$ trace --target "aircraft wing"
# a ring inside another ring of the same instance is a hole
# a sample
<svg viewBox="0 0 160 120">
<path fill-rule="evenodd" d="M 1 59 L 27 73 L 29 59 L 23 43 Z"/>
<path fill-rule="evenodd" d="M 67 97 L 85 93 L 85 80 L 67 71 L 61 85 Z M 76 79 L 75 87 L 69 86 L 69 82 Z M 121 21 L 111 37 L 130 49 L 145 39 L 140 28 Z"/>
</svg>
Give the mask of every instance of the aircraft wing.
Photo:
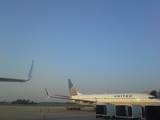
<svg viewBox="0 0 160 120">
<path fill-rule="evenodd" d="M 26 82 L 30 80 L 28 79 L 24 80 L 26 79 L 21 79 L 9 78 L 0 78 L 0 82 Z"/>
<path fill-rule="evenodd" d="M 0 82 L 25 82 L 29 81 L 32 77 L 32 72 L 34 61 L 33 59 L 31 66 L 28 77 L 27 79 L 22 79 L 10 78 L 6 78 L 0 77 Z"/>
<path fill-rule="evenodd" d="M 92 103 L 96 103 L 97 101 L 95 97 L 95 101 L 88 100 L 80 99 L 76 99 L 72 98 L 69 96 L 59 95 L 55 94 L 55 96 L 51 96 L 47 89 L 45 87 L 45 90 L 47 94 L 48 97 L 45 99 L 51 98 L 55 98 L 68 100 L 72 100 L 79 101 Z"/>
<path fill-rule="evenodd" d="M 78 99 L 70 98 L 69 96 L 67 97 L 52 96 L 48 97 L 51 98 L 55 98 L 68 100 L 72 100 L 79 101 L 92 103 L 96 103 L 97 101 L 96 100 L 94 101 L 88 100 Z"/>
</svg>

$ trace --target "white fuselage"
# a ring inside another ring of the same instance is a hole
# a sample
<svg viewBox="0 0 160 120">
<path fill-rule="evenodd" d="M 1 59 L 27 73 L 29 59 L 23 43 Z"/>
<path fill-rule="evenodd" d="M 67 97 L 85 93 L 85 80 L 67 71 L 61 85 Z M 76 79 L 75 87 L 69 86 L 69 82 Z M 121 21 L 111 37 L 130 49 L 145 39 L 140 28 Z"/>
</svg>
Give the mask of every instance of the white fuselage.
<svg viewBox="0 0 160 120">
<path fill-rule="evenodd" d="M 72 101 L 75 102 L 78 104 L 84 105 L 93 106 L 97 103 L 102 103 L 100 102 L 115 104 L 130 104 L 143 105 L 160 104 L 160 100 L 155 98 L 154 96 L 146 94 L 138 94 L 128 93 L 126 94 L 100 94 L 84 95 L 76 95 L 71 97 L 74 99 L 78 99 L 85 100 L 83 101 L 75 100 Z M 86 101 L 96 101 L 95 104 L 89 102 L 85 102 L 86 99 Z"/>
</svg>

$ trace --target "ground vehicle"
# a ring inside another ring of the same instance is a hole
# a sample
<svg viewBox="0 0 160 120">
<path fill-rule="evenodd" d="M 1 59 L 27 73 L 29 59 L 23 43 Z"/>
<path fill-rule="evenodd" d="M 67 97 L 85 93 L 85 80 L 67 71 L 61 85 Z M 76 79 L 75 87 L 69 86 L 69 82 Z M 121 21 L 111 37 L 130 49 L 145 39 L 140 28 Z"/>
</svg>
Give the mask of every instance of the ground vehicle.
<svg viewBox="0 0 160 120">
<path fill-rule="evenodd" d="M 103 103 L 98 103 L 96 106 L 96 118 L 101 117 L 103 117 L 107 119 L 108 118 L 124 119 L 142 119 L 142 107 L 138 105 L 118 105 Z"/>
<path fill-rule="evenodd" d="M 115 116 L 116 118 L 131 119 L 142 119 L 142 107 L 139 105 L 115 105 Z"/>
<path fill-rule="evenodd" d="M 143 106 L 137 105 L 118 105 L 103 103 L 98 103 L 96 106 L 96 118 L 101 117 L 103 117 L 107 119 L 110 118 L 112 118 L 112 120 L 126 119 L 128 120 L 132 119 L 137 120 L 160 120 L 160 105 L 147 105 Z"/>
<path fill-rule="evenodd" d="M 74 106 L 76 107 L 72 106 L 65 107 L 66 110 L 81 110 L 82 107 L 78 107 Z"/>
<path fill-rule="evenodd" d="M 115 116 L 115 105 L 111 104 L 103 103 L 100 103 L 96 104 L 96 118 L 101 117 L 103 117 L 107 119 L 108 118 L 114 118 Z"/>
<path fill-rule="evenodd" d="M 145 120 L 160 120 L 160 105 L 147 105 L 143 107 L 144 115 L 143 116 Z"/>
</svg>

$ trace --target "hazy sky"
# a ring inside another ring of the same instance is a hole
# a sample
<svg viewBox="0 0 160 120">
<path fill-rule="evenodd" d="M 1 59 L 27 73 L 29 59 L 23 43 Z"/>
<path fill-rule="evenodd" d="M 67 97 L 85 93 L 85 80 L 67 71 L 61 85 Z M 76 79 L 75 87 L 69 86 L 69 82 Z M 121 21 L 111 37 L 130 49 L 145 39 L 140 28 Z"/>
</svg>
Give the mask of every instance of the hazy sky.
<svg viewBox="0 0 160 120">
<path fill-rule="evenodd" d="M 70 78 L 78 91 L 85 94 L 98 93 L 137 93 L 146 90 L 154 89 L 158 90 L 160 87 L 160 6 L 160 1 L 158 0 L 150 1 L 152 0 L 129 0 L 79 0 L 25 0 L 1 0 L 0 3 L 0 77 L 23 78 L 27 78 L 32 60 L 35 60 L 32 80 L 26 83 L 10 83 L 0 82 L 0 101 L 11 101 L 19 99 L 29 99 L 38 102 L 43 102 L 47 96 L 44 89 L 47 88 L 51 94 L 58 94 L 69 95 L 68 84 L 68 78 Z M 57 99 L 50 99 L 47 101 L 61 101 Z"/>
</svg>

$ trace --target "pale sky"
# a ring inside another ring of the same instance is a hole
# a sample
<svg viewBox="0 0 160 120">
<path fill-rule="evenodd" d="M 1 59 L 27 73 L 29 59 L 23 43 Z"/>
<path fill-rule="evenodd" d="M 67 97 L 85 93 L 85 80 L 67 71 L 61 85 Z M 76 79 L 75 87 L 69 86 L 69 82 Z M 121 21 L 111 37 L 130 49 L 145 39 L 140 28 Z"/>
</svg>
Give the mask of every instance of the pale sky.
<svg viewBox="0 0 160 120">
<path fill-rule="evenodd" d="M 69 77 L 78 91 L 84 94 L 101 93 L 139 93 L 145 90 L 150 90 L 152 89 L 159 90 L 160 86 L 160 13 L 160 1 L 158 0 L 150 1 L 152 0 L 136 0 L 132 1 L 124 0 L 73 0 L 8 0 L 1 0 L 0 5 L 0 77 L 23 78 L 27 78 L 32 60 L 35 60 L 32 80 L 26 83 L 10 83 L 0 82 L 0 101 L 6 100 L 8 102 L 20 99 L 29 99 L 38 102 L 44 102 L 44 100 L 47 96 L 44 89 L 47 88 L 51 94 L 58 94 L 69 95 L 68 84 Z M 61 101 L 58 99 L 50 99 L 46 101 Z"/>
</svg>

